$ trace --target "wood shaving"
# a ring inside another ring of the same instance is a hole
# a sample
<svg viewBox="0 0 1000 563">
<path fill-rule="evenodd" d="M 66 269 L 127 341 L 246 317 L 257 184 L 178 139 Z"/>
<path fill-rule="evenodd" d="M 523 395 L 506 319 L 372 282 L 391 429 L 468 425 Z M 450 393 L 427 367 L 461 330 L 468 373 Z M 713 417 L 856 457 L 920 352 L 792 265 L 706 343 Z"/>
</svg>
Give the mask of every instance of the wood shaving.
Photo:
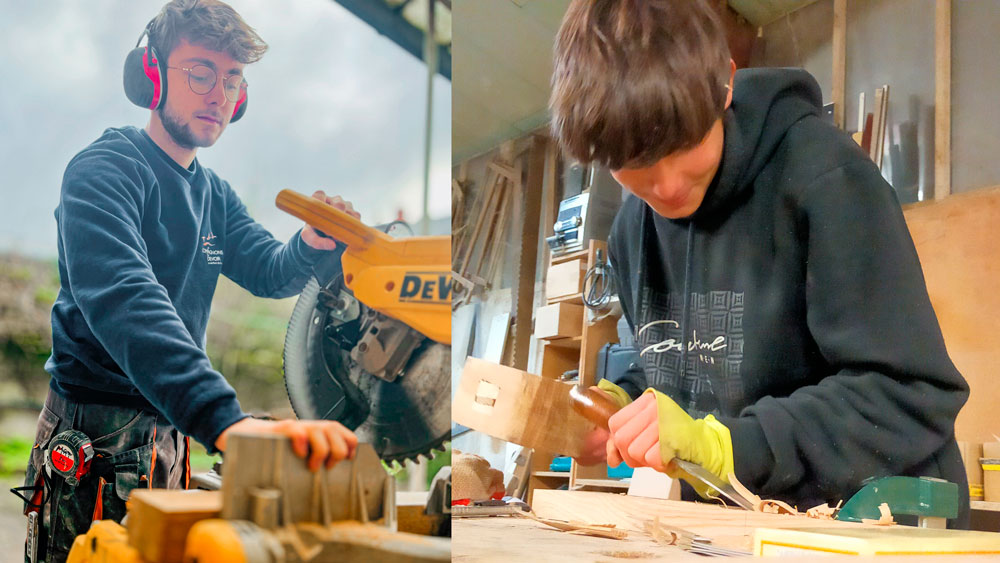
<svg viewBox="0 0 1000 563">
<path fill-rule="evenodd" d="M 843 502 L 839 501 L 836 507 L 831 507 L 825 503 L 809 509 L 803 514 L 794 507 L 783 501 L 772 499 L 764 499 L 754 494 L 738 480 L 734 473 L 729 473 L 728 478 L 729 483 L 739 494 L 753 505 L 755 512 L 811 517 L 812 518 L 832 520 Z"/>
<path fill-rule="evenodd" d="M 658 516 L 653 519 L 644 523 L 644 529 L 652 538 L 655 542 L 661 545 L 668 546 L 678 545 L 679 542 L 690 544 L 694 536 L 691 532 L 667 525 L 661 523 Z"/>
<path fill-rule="evenodd" d="M 736 477 L 734 473 L 728 473 L 728 480 L 730 484 L 742 497 L 750 502 L 754 507 L 754 511 L 761 512 L 760 506 L 763 501 L 760 497 L 754 494 L 741 483 Z"/>
<path fill-rule="evenodd" d="M 540 523 L 544 524 L 562 531 L 583 533 L 582 534 L 613 539 L 623 539 L 627 537 L 628 533 L 624 530 L 617 529 L 614 524 L 592 524 L 576 521 L 568 521 L 544 518 L 538 516 L 532 512 L 521 512 L 520 515 L 530 518 Z"/>
<path fill-rule="evenodd" d="M 833 520 L 843 501 L 840 501 L 834 508 L 825 503 L 811 508 L 806 511 L 806 516 L 818 519 Z"/>
<path fill-rule="evenodd" d="M 892 516 L 891 511 L 887 503 L 883 503 L 878 506 L 881 516 L 877 519 L 862 519 L 862 523 L 884 526 L 890 526 L 896 524 Z"/>
<path fill-rule="evenodd" d="M 767 499 L 760 502 L 760 504 L 757 510 L 760 512 L 777 514 L 800 515 L 799 510 L 780 500 Z"/>
</svg>

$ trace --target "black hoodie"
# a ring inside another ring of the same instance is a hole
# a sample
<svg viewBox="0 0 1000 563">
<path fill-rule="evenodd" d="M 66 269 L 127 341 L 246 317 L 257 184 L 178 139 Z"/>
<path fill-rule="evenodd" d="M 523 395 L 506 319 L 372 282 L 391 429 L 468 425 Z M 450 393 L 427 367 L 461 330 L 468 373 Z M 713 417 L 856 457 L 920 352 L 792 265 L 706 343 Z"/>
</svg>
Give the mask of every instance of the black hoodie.
<svg viewBox="0 0 1000 563">
<path fill-rule="evenodd" d="M 736 72 L 732 105 L 724 115 L 723 161 L 699 208 L 689 219 L 671 220 L 657 214 L 639 198 L 628 196 L 616 218 L 608 244 L 623 308 L 641 351 L 647 384 L 669 395 L 696 418 L 712 412 L 731 430 L 737 477 L 761 496 L 783 499 L 804 508 L 848 498 L 870 477 L 902 475 L 939 477 L 960 485 L 960 515 L 951 525 L 968 523 L 968 485 L 954 436 L 954 421 L 968 394 L 968 387 L 948 357 L 937 320 L 930 303 L 916 253 L 894 192 L 856 143 L 820 118 L 821 93 L 814 79 L 803 70 L 755 69 Z"/>
</svg>

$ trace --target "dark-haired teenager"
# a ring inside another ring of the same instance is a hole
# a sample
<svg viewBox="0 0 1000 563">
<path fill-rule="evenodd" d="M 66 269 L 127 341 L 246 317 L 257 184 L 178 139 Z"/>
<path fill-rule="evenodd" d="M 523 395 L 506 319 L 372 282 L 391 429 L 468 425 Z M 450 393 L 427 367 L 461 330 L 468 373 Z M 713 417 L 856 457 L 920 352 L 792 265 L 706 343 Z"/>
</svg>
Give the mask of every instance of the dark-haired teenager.
<svg viewBox="0 0 1000 563">
<path fill-rule="evenodd" d="M 954 434 L 954 422 L 969 389 L 949 359 L 924 283 L 918 259 L 893 190 L 855 142 L 820 118 L 821 93 L 814 79 L 801 69 L 735 69 L 718 16 L 709 2 L 700 0 L 574 0 L 566 13 L 556 42 L 552 97 L 553 131 L 570 157 L 606 166 L 629 193 L 613 225 L 609 246 L 624 313 L 635 336 L 649 388 L 612 418 L 607 448 L 608 462 L 661 468 L 674 456 L 701 464 L 724 479 L 731 473 L 756 493 L 806 507 L 849 498 L 870 477 L 901 475 L 938 477 L 959 484 L 960 513 L 950 526 L 968 525 L 968 489 Z M 624 404 L 632 400 L 622 390 L 604 386 Z"/>
</svg>

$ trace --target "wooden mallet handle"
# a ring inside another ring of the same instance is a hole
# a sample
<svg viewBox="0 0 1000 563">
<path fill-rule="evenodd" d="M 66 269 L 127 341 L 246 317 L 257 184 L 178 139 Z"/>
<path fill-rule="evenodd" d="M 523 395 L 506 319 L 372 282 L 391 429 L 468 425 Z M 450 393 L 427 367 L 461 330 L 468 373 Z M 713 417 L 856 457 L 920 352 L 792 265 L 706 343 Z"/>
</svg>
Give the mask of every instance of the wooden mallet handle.
<svg viewBox="0 0 1000 563">
<path fill-rule="evenodd" d="M 609 429 L 608 422 L 609 418 L 619 410 L 619 405 L 609 396 L 599 389 L 591 387 L 586 388 L 576 385 L 571 388 L 569 393 L 573 409 L 587 419 L 603 429 Z"/>
</svg>

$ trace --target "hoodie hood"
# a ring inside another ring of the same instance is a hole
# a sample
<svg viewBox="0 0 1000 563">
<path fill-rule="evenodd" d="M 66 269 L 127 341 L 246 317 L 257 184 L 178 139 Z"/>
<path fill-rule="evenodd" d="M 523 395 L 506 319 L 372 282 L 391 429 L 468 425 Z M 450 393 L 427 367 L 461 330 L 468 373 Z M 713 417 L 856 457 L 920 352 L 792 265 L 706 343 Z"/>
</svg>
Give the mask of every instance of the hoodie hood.
<svg viewBox="0 0 1000 563">
<path fill-rule="evenodd" d="M 732 103 L 723 116 L 724 132 L 724 143 L 722 159 L 715 177 L 707 190 L 702 204 L 690 219 L 696 221 L 715 216 L 728 210 L 737 202 L 770 159 L 772 154 L 782 141 L 788 129 L 804 117 L 820 115 L 822 105 L 821 91 L 815 79 L 807 72 L 801 69 L 754 68 L 736 71 L 734 82 Z"/>
</svg>

